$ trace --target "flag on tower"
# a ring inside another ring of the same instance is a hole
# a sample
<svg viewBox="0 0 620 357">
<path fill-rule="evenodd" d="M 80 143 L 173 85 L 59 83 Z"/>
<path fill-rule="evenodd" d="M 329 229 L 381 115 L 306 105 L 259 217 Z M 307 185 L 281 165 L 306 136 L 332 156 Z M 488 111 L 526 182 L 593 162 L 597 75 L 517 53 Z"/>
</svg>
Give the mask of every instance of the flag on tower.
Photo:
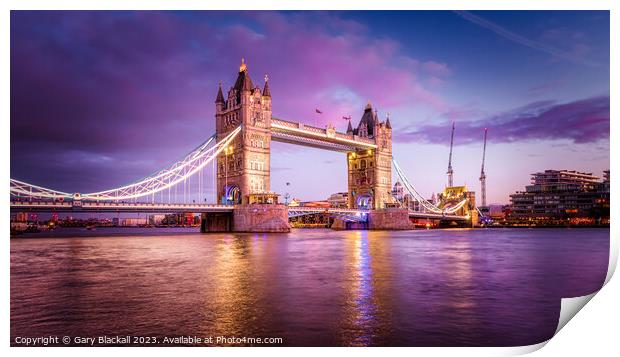
<svg viewBox="0 0 620 357">
<path fill-rule="evenodd" d="M 317 107 L 315 110 L 316 113 L 321 114 L 322 114 L 322 110 L 321 112 Z"/>
<path fill-rule="evenodd" d="M 345 120 L 351 120 L 351 116 L 343 116 L 342 118 Z"/>
</svg>

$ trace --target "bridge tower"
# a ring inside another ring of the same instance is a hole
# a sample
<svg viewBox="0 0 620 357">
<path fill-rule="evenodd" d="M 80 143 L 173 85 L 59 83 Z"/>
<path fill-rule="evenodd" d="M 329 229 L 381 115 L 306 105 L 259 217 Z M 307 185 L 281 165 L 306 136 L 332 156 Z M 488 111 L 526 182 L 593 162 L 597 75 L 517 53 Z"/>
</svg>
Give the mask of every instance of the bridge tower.
<svg viewBox="0 0 620 357">
<path fill-rule="evenodd" d="M 348 153 L 348 208 L 381 209 L 394 201 L 391 196 L 392 184 L 391 180 L 392 144 L 392 131 L 389 116 L 384 123 L 379 121 L 377 113 L 369 101 L 357 128 L 349 128 L 347 134 L 353 135 L 355 139 L 371 139 L 377 145 L 377 149 L 359 150 Z"/>
<path fill-rule="evenodd" d="M 219 203 L 234 204 L 248 204 L 249 194 L 258 194 L 268 192 L 270 188 L 270 154 L 272 109 L 271 98 L 267 75 L 262 91 L 258 86 L 254 86 L 243 58 L 235 84 L 229 90 L 225 99 L 220 85 L 215 103 L 216 136 L 218 143 L 238 126 L 242 124 L 242 131 L 225 150 L 220 153 L 217 159 L 217 195 Z"/>
</svg>

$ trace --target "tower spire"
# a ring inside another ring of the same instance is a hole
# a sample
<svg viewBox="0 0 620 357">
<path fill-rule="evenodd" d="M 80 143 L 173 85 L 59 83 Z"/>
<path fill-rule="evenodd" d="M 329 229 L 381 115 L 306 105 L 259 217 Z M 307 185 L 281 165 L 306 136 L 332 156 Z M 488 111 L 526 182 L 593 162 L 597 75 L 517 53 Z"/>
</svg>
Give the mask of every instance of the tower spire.
<svg viewBox="0 0 620 357">
<path fill-rule="evenodd" d="M 220 81 L 217 95 L 216 99 L 216 103 L 224 103 L 224 97 L 222 91 L 221 85 L 221 81 Z"/>
<path fill-rule="evenodd" d="M 485 160 L 486 149 L 487 135 L 487 128 L 485 128 L 484 131 L 484 135 L 483 154 L 482 161 L 480 179 L 479 177 L 481 184 L 481 200 L 482 206 L 486 207 L 486 175 L 484 170 Z"/>
<path fill-rule="evenodd" d="M 252 91 L 254 88 L 254 86 L 251 79 L 245 62 L 243 58 L 242 58 L 237 79 L 233 88 L 240 92 L 243 91 Z"/>
<path fill-rule="evenodd" d="M 265 74 L 264 80 L 265 78 L 265 83 L 264 88 L 262 94 L 264 96 L 271 96 L 269 87 L 268 80 L 269 79 L 267 74 Z"/>
<path fill-rule="evenodd" d="M 448 177 L 448 187 L 453 187 L 453 178 L 452 159 L 453 141 L 454 137 L 455 125 L 454 121 L 452 122 L 451 139 L 450 145 L 449 160 L 447 173 Z"/>
</svg>

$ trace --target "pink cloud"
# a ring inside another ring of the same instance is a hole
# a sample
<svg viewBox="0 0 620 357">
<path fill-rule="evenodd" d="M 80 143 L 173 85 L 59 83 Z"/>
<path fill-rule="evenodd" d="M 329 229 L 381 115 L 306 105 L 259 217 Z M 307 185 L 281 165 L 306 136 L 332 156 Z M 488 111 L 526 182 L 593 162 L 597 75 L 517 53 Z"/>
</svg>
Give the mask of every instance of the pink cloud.
<svg viewBox="0 0 620 357">
<path fill-rule="evenodd" d="M 121 161 L 134 152 L 155 158 L 154 168 L 167 164 L 205 140 L 214 130 L 214 102 L 219 80 L 226 89 L 234 83 L 241 57 L 245 57 L 254 84 L 262 87 L 264 74 L 269 74 L 273 100 L 274 116 L 322 125 L 332 122 L 342 130 L 347 126 L 342 117 L 351 115 L 355 121 L 359 120 L 367 100 L 371 100 L 383 119 L 390 108 L 423 106 L 441 110 L 446 107 L 444 100 L 427 81 L 430 70 L 446 72 L 438 60 L 410 58 L 397 41 L 377 37 L 361 23 L 340 18 L 331 13 L 309 12 L 286 14 L 271 12 L 241 12 L 232 17 L 227 13 L 205 12 L 180 13 L 172 12 L 62 12 L 21 12 L 12 14 L 11 41 L 11 136 L 15 162 L 39 162 L 19 158 L 25 148 L 43 151 L 48 155 L 62 157 L 63 153 L 81 149 Z M 120 184 L 139 176 L 144 168 L 137 167 L 115 178 Z M 320 108 L 324 114 L 316 116 L 315 108 Z M 162 143 L 170 149 L 162 153 Z"/>
<path fill-rule="evenodd" d="M 256 18 L 261 26 L 253 30 L 236 26 L 227 31 L 228 43 L 235 47 L 232 53 L 245 52 L 249 70 L 255 81 L 263 77 L 261 70 L 269 72 L 274 103 L 274 115 L 312 121 L 315 107 L 320 107 L 324 112 L 322 124 L 345 115 L 359 116 L 367 100 L 371 100 L 380 110 L 395 106 L 407 105 L 412 106 L 423 105 L 438 109 L 446 107 L 443 99 L 431 89 L 437 84 L 419 80 L 419 73 L 442 76 L 448 75 L 450 71 L 445 64 L 429 60 L 419 67 L 419 60 L 404 56 L 400 49 L 400 44 L 388 39 L 373 39 L 362 25 L 351 21 L 341 21 L 327 14 L 299 14 L 293 17 L 285 17 L 276 13 L 257 13 Z M 343 89 L 351 93 L 345 101 L 339 94 Z M 326 31 L 324 24 L 328 24 L 330 32 Z M 236 65 L 237 57 L 230 60 Z"/>
<path fill-rule="evenodd" d="M 439 77 L 443 77 L 448 76 L 451 74 L 451 70 L 449 68 L 445 63 L 441 63 L 433 61 L 427 61 L 422 64 L 422 68 L 431 75 Z"/>
</svg>

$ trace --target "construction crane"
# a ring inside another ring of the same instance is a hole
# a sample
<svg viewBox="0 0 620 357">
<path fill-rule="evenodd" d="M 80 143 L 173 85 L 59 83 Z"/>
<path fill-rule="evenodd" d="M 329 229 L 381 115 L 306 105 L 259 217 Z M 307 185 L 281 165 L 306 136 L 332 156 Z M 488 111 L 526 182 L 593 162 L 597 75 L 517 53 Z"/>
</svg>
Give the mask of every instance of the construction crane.
<svg viewBox="0 0 620 357">
<path fill-rule="evenodd" d="M 449 158 L 447 174 L 448 176 L 448 187 L 453 187 L 453 177 L 452 160 L 452 156 L 453 142 L 454 136 L 455 124 L 453 120 L 452 125 L 451 137 L 450 148 Z"/>
<path fill-rule="evenodd" d="M 484 169 L 485 161 L 486 148 L 487 136 L 487 128 L 485 128 L 484 131 L 484 137 L 483 152 L 481 170 L 480 179 L 479 177 L 481 184 L 481 202 L 483 207 L 486 207 L 486 177 Z"/>
</svg>

